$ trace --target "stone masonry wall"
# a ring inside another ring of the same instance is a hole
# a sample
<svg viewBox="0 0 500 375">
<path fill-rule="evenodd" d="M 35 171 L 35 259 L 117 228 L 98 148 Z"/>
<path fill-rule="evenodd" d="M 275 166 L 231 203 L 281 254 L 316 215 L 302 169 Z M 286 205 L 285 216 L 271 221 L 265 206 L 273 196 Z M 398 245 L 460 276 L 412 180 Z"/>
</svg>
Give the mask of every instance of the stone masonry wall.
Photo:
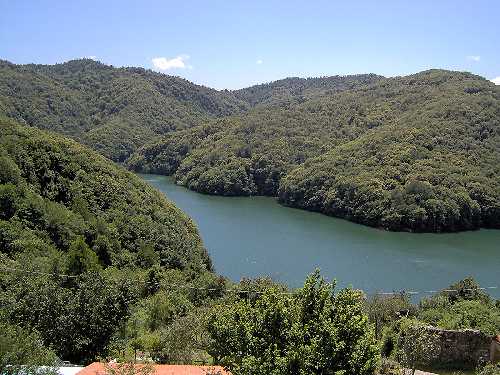
<svg viewBox="0 0 500 375">
<path fill-rule="evenodd" d="M 489 360 L 489 355 L 492 338 L 484 334 L 477 330 L 468 329 L 462 330 L 447 330 L 434 327 L 427 327 L 427 330 L 436 335 L 437 344 L 438 350 L 433 359 L 432 364 L 447 367 L 462 367 L 475 368 L 478 364 L 485 363 Z"/>
</svg>

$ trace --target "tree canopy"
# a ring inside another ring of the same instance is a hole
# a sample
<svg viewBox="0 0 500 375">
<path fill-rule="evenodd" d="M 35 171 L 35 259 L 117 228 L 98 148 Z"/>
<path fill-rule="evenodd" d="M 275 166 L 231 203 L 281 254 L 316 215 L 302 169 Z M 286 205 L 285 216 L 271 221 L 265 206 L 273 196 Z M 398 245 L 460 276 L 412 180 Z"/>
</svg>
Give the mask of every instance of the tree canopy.
<svg viewBox="0 0 500 375">
<path fill-rule="evenodd" d="M 266 375 L 277 374 L 348 374 L 355 375 L 372 374 L 377 366 L 378 352 L 373 330 L 362 310 L 362 292 L 346 289 L 334 294 L 335 284 L 328 284 L 315 272 L 306 279 L 304 287 L 292 294 L 283 293 L 279 288 L 270 288 L 253 300 L 241 300 L 215 313 L 209 322 L 208 329 L 212 339 L 209 351 L 217 363 L 224 365 L 235 375 L 252 373 Z"/>
<path fill-rule="evenodd" d="M 160 193 L 136 176 L 106 159 L 88 148 L 55 134 L 17 124 L 11 120 L 1 118 L 0 126 L 0 324 L 13 333 L 6 346 L 24 345 L 22 338 L 33 339 L 33 351 L 39 343 L 41 355 L 46 353 L 79 363 L 91 361 L 107 353 L 117 331 L 126 324 L 136 303 L 159 288 L 155 285 L 165 272 L 178 273 L 179 284 L 205 277 L 207 284 L 214 279 L 211 263 L 194 223 Z M 15 341 L 18 329 L 19 340 Z"/>
<path fill-rule="evenodd" d="M 360 84 L 341 90 L 322 90 L 299 101 L 295 98 L 266 105 L 259 104 L 245 113 L 211 121 L 205 125 L 173 133 L 139 149 L 127 162 L 131 169 L 155 173 L 174 174 L 177 182 L 202 193 L 224 195 L 276 195 L 282 204 L 345 218 L 360 223 L 392 230 L 426 231 L 431 232 L 468 230 L 482 227 L 500 228 L 500 89 L 490 82 L 473 74 L 436 70 L 430 70 L 409 76 L 384 79 L 360 80 Z"/>
<path fill-rule="evenodd" d="M 182 78 L 164 75 L 140 68 L 115 68 L 87 58 L 54 65 L 16 65 L 0 59 L 0 113 L 26 124 L 40 128 L 59 132 L 90 146 L 109 158 L 118 161 L 124 161 L 132 151 L 157 136 L 178 129 L 188 128 L 214 117 L 238 112 L 246 108 L 247 104 L 226 92 L 219 91 L 194 84 Z"/>
</svg>

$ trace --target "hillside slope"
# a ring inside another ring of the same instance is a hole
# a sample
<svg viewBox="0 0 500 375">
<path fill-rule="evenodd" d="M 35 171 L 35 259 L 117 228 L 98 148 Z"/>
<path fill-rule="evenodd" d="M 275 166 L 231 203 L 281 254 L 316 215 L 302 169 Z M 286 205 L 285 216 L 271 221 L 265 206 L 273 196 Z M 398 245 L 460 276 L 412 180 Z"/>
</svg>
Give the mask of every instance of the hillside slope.
<svg viewBox="0 0 500 375">
<path fill-rule="evenodd" d="M 67 252 L 74 241 L 82 237 L 86 245 L 96 253 L 102 265 L 120 267 L 137 266 L 141 261 L 139 252 L 147 248 L 155 253 L 163 267 L 202 270 L 211 268 L 208 256 L 193 222 L 161 194 L 133 174 L 113 165 L 103 157 L 83 146 L 54 134 L 19 125 L 10 120 L 0 118 L 0 186 L 1 190 L 0 239 L 0 251 L 14 257 L 17 252 L 29 250 L 48 254 L 54 251 Z"/>
<path fill-rule="evenodd" d="M 312 98 L 328 95 L 338 92 L 352 89 L 358 86 L 373 83 L 385 77 L 373 74 L 360 74 L 358 75 L 338 76 L 307 78 L 290 77 L 284 79 L 232 91 L 235 96 L 252 106 L 263 105 L 267 106 L 272 105 L 284 105 L 292 103 L 299 103 Z"/>
<path fill-rule="evenodd" d="M 500 228 L 500 90 L 490 82 L 473 74 L 438 70 L 431 70 L 409 76 L 385 79 L 351 89 L 317 97 L 283 107 L 259 105 L 245 114 L 212 121 L 203 127 L 174 133 L 154 144 L 143 147 L 130 158 L 129 165 L 132 169 L 170 174 L 174 173 L 178 182 L 198 192 L 225 195 L 246 195 L 261 194 L 275 196 L 284 204 L 334 215 L 365 224 L 395 230 L 432 231 L 452 231 L 485 227 Z"/>
<path fill-rule="evenodd" d="M 309 108 L 309 104 L 322 98 L 338 97 L 342 98 L 354 88 L 365 87 L 382 79 L 380 76 L 370 75 L 340 76 L 307 79 L 291 78 L 236 91 L 235 95 L 248 102 L 253 108 L 241 116 L 234 115 L 208 121 L 205 125 L 171 133 L 142 147 L 127 160 L 128 167 L 137 171 L 165 174 L 173 174 L 182 165 L 177 176 L 186 175 L 186 179 L 180 182 L 189 187 L 200 192 L 228 195 L 243 195 L 258 194 L 275 195 L 278 187 L 278 183 L 284 171 L 312 156 L 316 156 L 328 149 L 329 137 L 334 136 L 338 131 L 336 123 L 332 122 L 333 116 L 356 116 L 357 108 L 351 104 L 349 95 L 343 99 L 342 106 L 336 113 L 327 113 Z M 347 137 L 355 138 L 366 124 L 366 119 L 358 118 L 351 129 L 341 131 L 350 133 Z M 212 175 L 199 179 L 200 175 L 209 168 Z M 212 186 L 220 182 L 228 186 Z M 219 165 L 227 162 L 232 165 L 224 166 Z M 208 164 L 218 166 L 212 169 Z M 248 178 L 248 173 L 252 174 L 252 178 Z"/>
<path fill-rule="evenodd" d="M 214 274 L 210 260 L 194 223 L 160 193 L 138 177 L 86 147 L 56 134 L 17 124 L 11 119 L 0 118 L 0 326 L 11 335 L 13 343 L 22 343 L 23 335 L 36 342 L 36 346 L 73 363 L 86 363 L 125 352 L 136 341 L 138 323 L 152 331 L 176 322 L 198 306 L 203 306 L 219 296 L 216 285 L 224 286 L 225 280 Z M 205 292 L 195 294 L 188 290 L 171 289 L 171 283 L 182 285 L 195 285 Z M 142 320 L 132 315 L 138 311 Z M 156 296 L 162 286 L 162 293 Z"/>
<path fill-rule="evenodd" d="M 230 93 L 199 86 L 181 78 L 166 75 L 139 68 L 116 68 L 88 59 L 81 59 L 55 65 L 17 65 L 4 61 L 0 61 L 0 113 L 23 123 L 40 128 L 55 131 L 71 137 L 92 147 L 113 160 L 122 161 L 139 146 L 149 142 L 154 137 L 178 129 L 188 128 L 205 121 L 210 118 L 240 112 L 248 107 L 247 103 L 237 99 Z"/>
</svg>

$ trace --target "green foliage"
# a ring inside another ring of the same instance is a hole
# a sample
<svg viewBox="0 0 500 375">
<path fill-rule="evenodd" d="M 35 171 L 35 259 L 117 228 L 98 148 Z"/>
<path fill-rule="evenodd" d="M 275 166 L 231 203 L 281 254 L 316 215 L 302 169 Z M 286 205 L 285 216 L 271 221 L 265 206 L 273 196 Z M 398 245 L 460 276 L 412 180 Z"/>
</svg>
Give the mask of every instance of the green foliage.
<svg viewBox="0 0 500 375">
<path fill-rule="evenodd" d="M 386 295 L 375 294 L 365 302 L 365 309 L 371 322 L 373 322 L 375 326 L 375 335 L 379 339 L 383 328 L 384 327 L 404 316 L 415 315 L 415 307 L 411 304 L 409 295 L 404 293 L 400 294 Z"/>
<path fill-rule="evenodd" d="M 160 289 L 165 271 L 178 272 L 182 280 L 195 281 L 196 277 L 210 272 L 211 263 L 193 222 L 170 202 L 136 176 L 114 165 L 93 151 L 56 135 L 16 124 L 10 120 L 0 119 L 0 164 L 8 167 L 2 171 L 0 187 L 0 257 L 2 264 L 22 272 L 0 273 L 0 312 L 10 325 L 20 327 L 27 332 L 37 331 L 44 347 L 50 347 L 60 358 L 78 363 L 86 363 L 107 354 L 119 329 L 126 324 L 141 297 L 146 296 L 161 301 L 153 295 Z M 158 317 L 157 325 L 170 323 L 193 307 L 186 292 L 176 299 L 168 295 L 168 309 L 159 304 L 160 311 L 153 312 L 155 306 L 149 305 L 152 323 Z M 59 277 L 63 273 L 75 277 Z"/>
<path fill-rule="evenodd" d="M 163 267 L 184 269 L 189 268 L 200 270 L 210 268 L 210 261 L 193 222 L 162 195 L 132 174 L 112 165 L 105 159 L 84 147 L 55 135 L 18 125 L 8 120 L 0 119 L 0 149 L 3 156 L 20 176 L 15 185 L 11 182 L 0 184 L 0 220 L 6 221 L 0 227 L 0 242 L 7 251 L 16 251 L 16 242 L 21 238 L 30 238 L 34 241 L 38 240 L 63 251 L 68 251 L 71 244 L 78 240 L 81 249 L 71 249 L 72 262 L 83 254 L 86 261 L 95 262 L 94 252 L 104 266 L 114 265 L 118 267 L 133 266 L 138 262 L 145 267 L 158 263 Z M 154 246 L 143 247 L 150 243 L 154 238 Z"/>
<path fill-rule="evenodd" d="M 433 325 L 447 329 L 463 329 L 468 328 L 473 329 L 477 329 L 489 335 L 494 335 L 500 332 L 500 309 L 491 304 L 486 304 L 480 301 L 468 301 L 464 300 L 456 303 L 446 308 L 435 308 L 422 311 L 419 315 L 419 319 Z"/>
<path fill-rule="evenodd" d="M 167 326 L 158 331 L 158 336 L 156 341 L 151 348 L 151 352 L 156 361 L 163 363 L 182 363 L 189 364 L 198 361 L 209 362 L 209 356 L 205 353 L 208 346 L 208 338 L 206 333 L 207 309 L 199 308 L 186 315 L 180 317 Z"/>
<path fill-rule="evenodd" d="M 105 353 L 112 357 L 127 360 L 139 352 L 146 353 L 146 357 L 161 363 L 181 363 L 190 364 L 194 362 L 210 363 L 211 359 L 207 353 L 208 343 L 208 335 L 206 327 L 206 322 L 213 305 L 220 303 L 224 304 L 233 302 L 234 295 L 227 295 L 224 290 L 228 281 L 210 272 L 197 273 L 193 271 L 182 271 L 174 269 L 167 270 L 156 265 L 146 270 L 137 268 L 133 273 L 123 277 L 131 278 L 138 277 L 144 281 L 139 291 L 140 299 L 131 307 L 128 319 L 122 323 L 115 332 L 106 349 Z M 227 288 L 234 287 L 227 284 Z"/>
<path fill-rule="evenodd" d="M 448 290 L 441 292 L 441 295 L 447 296 L 449 300 L 452 304 L 458 301 L 466 300 L 467 301 L 477 301 L 485 303 L 488 303 L 492 302 L 490 297 L 485 291 L 481 289 L 479 284 L 471 277 L 468 277 L 455 283 L 449 286 Z"/>
<path fill-rule="evenodd" d="M 17 211 L 19 203 L 20 198 L 17 190 L 15 185 L 9 183 L 4 185 L 0 185 L 0 219 L 7 220 L 11 219 Z"/>
<path fill-rule="evenodd" d="M 16 275 L 4 281 L 8 289 L 2 292 L 1 296 L 7 307 L 6 311 L 10 320 L 15 322 L 24 327 L 29 327 L 37 330 L 45 343 L 51 346 L 59 357 L 76 363 L 93 361 L 98 355 L 105 353 L 105 349 L 116 329 L 128 316 L 129 307 L 138 299 L 138 293 L 133 284 L 125 279 L 117 279 L 104 273 L 86 273 L 77 278 L 68 288 L 60 281 L 45 277 L 27 277 L 22 274 Z"/>
<path fill-rule="evenodd" d="M 228 367 L 233 374 L 280 374 L 284 373 L 305 374 L 372 374 L 377 364 L 377 348 L 375 344 L 373 332 L 369 326 L 367 317 L 362 313 L 361 295 L 355 291 L 347 289 L 333 295 L 334 285 L 325 283 L 316 272 L 307 278 L 303 288 L 292 295 L 284 294 L 277 288 L 270 288 L 253 301 L 245 300 L 238 301 L 228 307 L 217 310 L 209 322 L 208 328 L 212 340 L 209 350 L 216 362 Z"/>
<path fill-rule="evenodd" d="M 87 245 L 82 237 L 79 237 L 70 245 L 68 253 L 68 274 L 73 275 L 79 275 L 83 273 L 90 272 L 99 271 L 100 268 L 98 258 L 95 252 L 90 249 Z"/>
<path fill-rule="evenodd" d="M 139 265 L 144 268 L 149 268 L 154 266 L 160 263 L 160 259 L 158 254 L 154 251 L 154 247 L 150 244 L 142 243 L 140 247 L 138 254 Z"/>
<path fill-rule="evenodd" d="M 400 79 L 395 79 L 376 88 L 397 98 L 391 105 L 393 119 L 387 118 L 378 126 L 350 141 L 333 148 L 324 155 L 308 161 L 288 175 L 280 185 L 279 197 L 283 203 L 346 218 L 363 224 L 395 230 L 430 231 L 451 231 L 489 227 L 500 228 L 500 188 L 495 177 L 500 161 L 500 135 L 497 124 L 500 117 L 499 91 L 485 81 L 467 75 L 431 71 Z M 472 83 L 482 88 L 481 93 L 473 96 L 464 92 L 462 87 Z M 432 80 L 440 76 L 445 80 L 437 85 Z M 366 92 L 360 92 L 361 98 L 371 99 Z M 399 101 L 408 101 L 402 109 Z"/>
<path fill-rule="evenodd" d="M 184 316 L 193 308 L 191 303 L 184 294 L 168 293 L 160 291 L 153 296 L 144 301 L 145 307 L 147 314 L 146 323 L 149 329 L 153 331 L 162 326 L 165 326 L 172 322 L 177 316 Z"/>
<path fill-rule="evenodd" d="M 500 309 L 490 297 L 490 296 L 480 289 L 480 285 L 470 276 L 451 285 L 437 295 L 431 298 L 424 299 L 420 302 L 419 309 L 418 319 L 432 325 L 448 329 L 477 329 L 489 335 L 496 335 L 500 330 Z"/>
<path fill-rule="evenodd" d="M 382 298 L 376 296 L 366 302 L 366 306 L 371 322 L 381 327 L 382 334 L 379 340 L 382 357 L 389 361 L 382 364 L 381 373 L 394 374 L 400 373 L 391 361 L 398 360 L 401 366 L 413 369 L 418 366 L 450 367 L 450 363 L 440 363 L 439 350 L 436 346 L 440 342 L 439 338 L 432 336 L 437 333 L 428 326 L 451 330 L 470 329 L 480 330 L 485 335 L 492 336 L 500 332 L 500 310 L 493 299 L 481 289 L 478 283 L 470 276 L 453 284 L 431 297 L 423 298 L 418 305 L 410 304 L 408 299 L 397 295 Z M 469 370 L 470 363 L 453 363 L 452 366 L 463 366 Z M 392 313 L 398 310 L 400 305 L 404 308 L 398 314 Z M 385 312 L 389 312 L 388 319 L 383 319 Z"/>
<path fill-rule="evenodd" d="M 52 66 L 34 65 L 20 66 L 0 61 L 0 106 L 8 116 L 30 125 L 63 133 L 91 146 L 114 160 L 127 162 L 127 166 L 135 171 L 174 174 L 177 182 L 199 192 L 223 195 L 276 195 L 281 203 L 344 218 L 364 224 L 394 230 L 438 232 L 500 227 L 500 187 L 496 176 L 500 173 L 499 90 L 491 82 L 468 73 L 432 70 L 404 77 L 388 78 L 370 75 L 306 79 L 292 78 L 235 91 L 217 91 L 194 85 L 182 79 L 135 68 L 115 68 L 85 59 Z M 4 179 L 16 179 L 16 172 L 6 165 Z M 8 162 L 0 157 L 0 166 Z M 180 259 L 171 259 L 173 265 Z"/>
<path fill-rule="evenodd" d="M 38 334 L 34 332 L 30 332 L 18 326 L 7 323 L 6 321 L 0 320 L 0 373 L 4 375 L 15 375 L 20 373 L 28 375 L 35 374 L 51 375 L 57 373 L 51 366 L 55 366 L 57 359 L 55 353 L 44 345 L 42 340 Z M 42 370 L 38 366 L 48 366 Z"/>
<path fill-rule="evenodd" d="M 6 115 L 22 123 L 44 129 L 56 131 L 72 137 L 92 147 L 113 160 L 122 161 L 138 147 L 158 136 L 174 130 L 188 128 L 214 117 L 242 111 L 248 107 L 246 103 L 227 92 L 222 92 L 196 85 L 181 78 L 157 73 L 140 68 L 115 68 L 86 58 L 55 65 L 15 65 L 5 61 L 0 61 L 0 106 Z"/>
<path fill-rule="evenodd" d="M 483 78 L 466 73 L 431 70 L 405 77 L 368 79 L 357 76 L 351 78 L 353 85 L 344 85 L 341 81 L 326 90 L 321 89 L 320 81 L 311 81 L 311 85 L 293 80 L 246 89 L 240 97 L 247 99 L 256 106 L 244 114 L 210 121 L 205 125 L 173 133 L 138 150 L 128 161 L 128 166 L 135 170 L 168 174 L 174 174 L 177 182 L 199 192 L 222 195 L 276 195 L 281 203 L 348 219 L 362 224 L 396 230 L 437 232 L 476 229 L 481 227 L 500 228 L 500 185 L 496 177 L 500 172 L 500 132 L 498 127 L 500 116 L 500 90 Z"/>
<path fill-rule="evenodd" d="M 176 181 L 202 193 L 229 195 L 277 195 L 282 203 L 393 230 L 446 231 L 500 226 L 499 170 L 499 90 L 483 79 L 463 72 L 429 71 L 410 76 L 387 79 L 372 75 L 310 79 L 288 79 L 233 92 L 219 92 L 192 84 L 182 79 L 133 68 L 118 69 L 88 60 L 78 60 L 54 66 L 0 64 L 0 107 L 6 116 L 28 125 L 67 134 L 117 161 L 124 161 L 133 170 L 175 175 Z M 285 288 L 265 279 L 243 280 L 237 287 L 211 272 L 212 265 L 193 222 L 164 197 L 134 176 L 80 145 L 55 135 L 0 118 L 0 262 L 32 273 L 0 273 L 0 285 L 2 348 L 6 347 L 11 363 L 58 356 L 82 364 L 110 354 L 123 358 L 140 350 L 161 362 L 189 363 L 213 359 L 232 368 L 233 373 L 368 374 L 376 368 L 378 350 L 365 310 L 385 344 L 385 355 L 393 349 L 414 365 L 424 350 L 405 347 L 398 330 L 388 328 L 400 324 L 397 313 L 406 310 L 416 315 L 406 296 L 372 299 L 363 305 L 360 293 L 346 289 L 334 295 L 334 285 L 326 284 L 317 273 L 308 278 L 303 288 L 290 296 Z M 447 328 L 477 328 L 490 333 L 499 330 L 499 309 L 471 278 L 451 286 L 459 292 L 445 292 L 420 304 L 418 319 Z M 226 295 L 226 287 L 253 291 Z M 55 276 L 71 272 L 75 278 Z"/>
<path fill-rule="evenodd" d="M 406 320 L 406 319 L 400 322 L 400 333 L 398 341 L 397 354 L 398 362 L 404 367 L 412 370 L 412 375 L 414 374 L 417 366 L 422 364 L 426 364 L 430 362 L 434 359 L 435 354 L 438 350 L 437 341 L 434 333 L 426 329 L 426 326 L 419 322 L 414 320 Z"/>
<path fill-rule="evenodd" d="M 352 89 L 360 85 L 372 83 L 384 78 L 373 74 L 362 74 L 360 75 L 323 77 L 315 78 L 301 78 L 293 77 L 280 80 L 269 83 L 261 84 L 234 91 L 236 97 L 243 100 L 253 106 L 285 106 L 294 103 L 301 103 L 308 99 L 329 95 L 339 92 Z"/>
<path fill-rule="evenodd" d="M 21 178 L 21 174 L 19 169 L 15 162 L 11 158 L 6 155 L 0 157 L 0 184 L 4 184 L 11 183 L 15 185 L 18 184 Z"/>
</svg>

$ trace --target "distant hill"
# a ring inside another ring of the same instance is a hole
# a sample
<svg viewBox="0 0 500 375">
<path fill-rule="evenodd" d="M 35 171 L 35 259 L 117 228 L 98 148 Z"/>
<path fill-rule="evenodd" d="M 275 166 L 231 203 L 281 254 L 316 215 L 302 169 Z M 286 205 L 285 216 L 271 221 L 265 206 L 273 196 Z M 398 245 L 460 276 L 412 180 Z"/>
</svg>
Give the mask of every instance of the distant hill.
<svg viewBox="0 0 500 375">
<path fill-rule="evenodd" d="M 360 85 L 372 83 L 384 78 L 384 77 L 373 74 L 361 74 L 359 75 L 337 76 L 310 78 L 304 78 L 292 77 L 268 83 L 256 85 L 242 89 L 233 91 L 235 97 L 246 102 L 251 106 L 264 105 L 282 105 L 295 102 L 302 102 L 309 99 L 342 91 L 355 88 Z"/>
<path fill-rule="evenodd" d="M 499 149 L 500 89 L 484 78 L 467 73 L 442 70 L 431 70 L 404 77 L 385 78 L 374 74 L 312 78 L 290 78 L 234 91 L 219 91 L 196 85 L 183 79 L 138 68 L 116 68 L 86 59 L 55 65 L 17 65 L 0 61 L 0 113 L 25 124 L 62 133 L 90 146 L 115 161 L 124 162 L 131 170 L 175 175 L 177 182 L 201 193 L 225 195 L 274 195 L 284 204 L 346 218 L 361 223 L 393 230 L 432 231 L 451 231 L 500 226 Z"/>
<path fill-rule="evenodd" d="M 243 114 L 210 121 L 204 126 L 176 132 L 138 150 L 128 161 L 129 167 L 136 170 L 175 175 L 177 182 L 199 192 L 223 195 L 249 195 L 260 194 L 277 196 L 283 204 L 321 212 L 369 225 L 395 230 L 430 231 L 452 231 L 485 227 L 500 228 L 500 88 L 483 78 L 467 73 L 438 70 L 431 70 L 408 76 L 384 79 L 367 75 L 369 82 L 343 90 L 322 89 L 319 95 L 308 94 L 300 100 L 288 100 L 285 105 L 260 105 L 265 102 L 278 103 L 279 93 L 298 92 L 307 93 L 306 80 L 285 80 L 280 83 L 260 86 L 253 91 L 246 89 L 234 94 L 256 106 Z M 312 80 L 313 86 L 318 87 L 320 82 Z M 300 87 L 295 89 L 292 82 L 298 82 Z"/>
<path fill-rule="evenodd" d="M 90 59 L 81 59 L 54 65 L 18 65 L 0 60 L 0 113 L 28 125 L 61 133 L 92 147 L 110 159 L 122 162 L 137 148 L 175 130 L 180 130 L 203 124 L 214 118 L 241 113 L 256 105 L 283 105 L 287 103 L 302 101 L 306 98 L 342 90 L 379 79 L 376 75 L 367 75 L 306 79 L 292 78 L 235 91 L 219 91 L 194 84 L 184 79 L 139 68 L 115 68 Z"/>
<path fill-rule="evenodd" d="M 55 131 L 71 137 L 92 147 L 111 159 L 118 161 L 124 161 L 132 151 L 157 136 L 175 130 L 188 128 L 206 121 L 210 118 L 240 112 L 248 107 L 247 103 L 236 98 L 229 92 L 219 91 L 194 84 L 182 78 L 165 75 L 140 68 L 116 68 L 88 59 L 81 59 L 55 65 L 17 65 L 4 61 L 0 61 L 0 112 L 20 122 L 43 129 Z"/>
</svg>

